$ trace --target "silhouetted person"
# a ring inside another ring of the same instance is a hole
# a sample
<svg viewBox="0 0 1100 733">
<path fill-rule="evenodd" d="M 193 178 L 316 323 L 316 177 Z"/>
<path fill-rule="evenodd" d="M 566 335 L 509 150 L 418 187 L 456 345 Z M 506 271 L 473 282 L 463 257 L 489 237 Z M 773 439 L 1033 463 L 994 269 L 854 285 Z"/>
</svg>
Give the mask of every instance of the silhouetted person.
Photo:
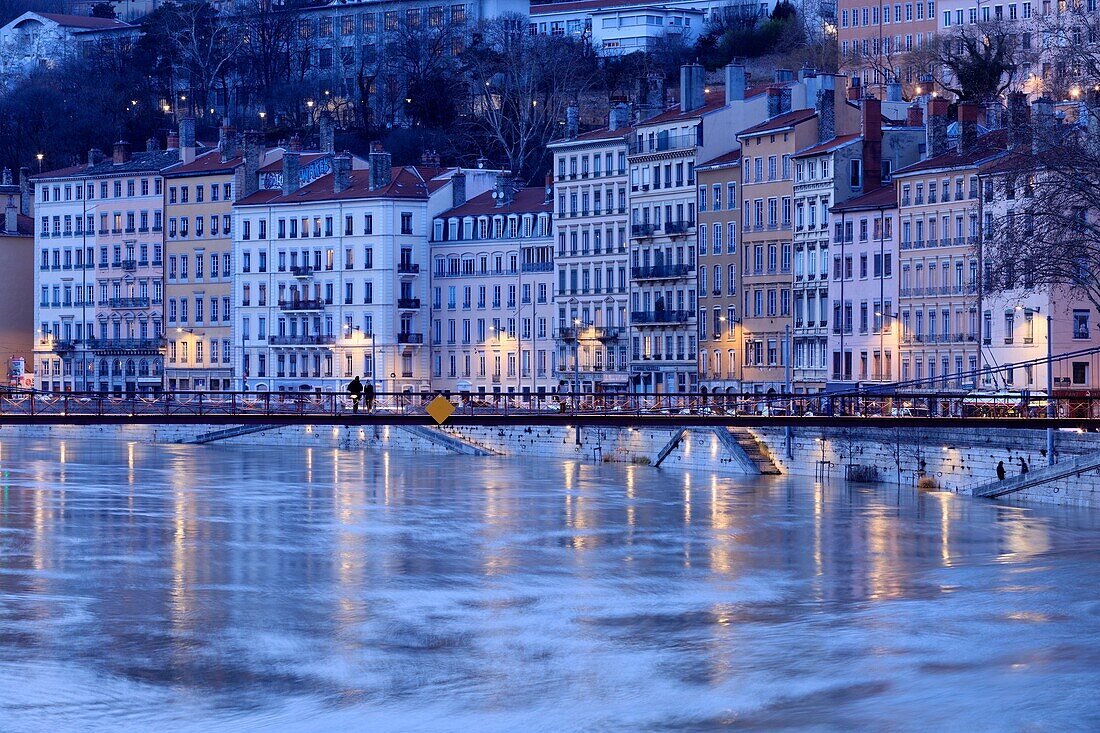
<svg viewBox="0 0 1100 733">
<path fill-rule="evenodd" d="M 1003 481 L 1006 475 L 1006 471 L 1003 460 L 998 462 L 996 469 L 998 480 Z"/>
<path fill-rule="evenodd" d="M 367 411 L 372 411 L 375 395 L 375 388 L 372 381 L 365 386 L 364 394 L 366 407 Z"/>
<path fill-rule="evenodd" d="M 352 400 L 353 412 L 357 412 L 359 404 L 364 388 L 358 376 L 355 376 L 347 386 L 347 391 L 351 397 Z"/>
<path fill-rule="evenodd" d="M 1029 471 L 1029 467 L 1025 459 L 1021 457 L 1020 460 L 1020 472 L 1021 476 L 1026 475 Z"/>
</svg>

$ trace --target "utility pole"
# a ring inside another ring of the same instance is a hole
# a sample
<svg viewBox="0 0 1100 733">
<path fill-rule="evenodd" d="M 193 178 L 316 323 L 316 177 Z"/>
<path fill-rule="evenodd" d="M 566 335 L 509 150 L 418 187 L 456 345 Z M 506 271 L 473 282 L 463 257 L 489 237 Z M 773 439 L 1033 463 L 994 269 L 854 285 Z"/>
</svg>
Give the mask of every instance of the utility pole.
<svg viewBox="0 0 1100 733">
<path fill-rule="evenodd" d="M 1046 318 L 1047 354 L 1046 362 L 1047 374 L 1047 406 L 1046 413 L 1048 418 L 1054 417 L 1053 385 L 1053 375 L 1052 371 L 1053 361 L 1051 330 L 1052 317 L 1049 313 Z M 1046 434 L 1047 465 L 1054 465 L 1055 461 L 1054 452 L 1054 429 L 1048 426 Z"/>
</svg>

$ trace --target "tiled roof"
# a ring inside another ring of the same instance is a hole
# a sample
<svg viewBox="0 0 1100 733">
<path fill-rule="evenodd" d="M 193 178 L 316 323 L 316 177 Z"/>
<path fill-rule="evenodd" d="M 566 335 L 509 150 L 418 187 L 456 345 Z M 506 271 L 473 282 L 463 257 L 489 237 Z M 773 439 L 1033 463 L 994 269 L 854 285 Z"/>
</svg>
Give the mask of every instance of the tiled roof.
<svg viewBox="0 0 1100 733">
<path fill-rule="evenodd" d="M 261 190 L 241 200 L 239 205 L 278 205 L 320 201 L 377 198 L 427 199 L 429 188 L 427 179 L 422 175 L 422 171 L 434 171 L 443 172 L 438 169 L 426 169 L 410 166 L 391 168 L 391 183 L 375 190 L 369 189 L 369 172 L 365 170 L 351 170 L 349 188 L 339 193 L 333 192 L 333 174 L 324 175 L 293 193 L 284 196 L 281 190 Z"/>
<path fill-rule="evenodd" d="M 1007 131 L 1002 129 L 990 132 L 978 137 L 973 148 L 964 155 L 958 153 L 957 147 L 953 147 L 943 154 L 923 160 L 893 172 L 894 177 L 930 170 L 949 168 L 957 168 L 973 166 L 1005 152 L 1007 144 Z"/>
<path fill-rule="evenodd" d="M 816 110 L 811 108 L 796 110 L 782 114 L 778 116 L 741 131 L 738 136 L 742 136 L 766 133 L 770 131 L 781 129 L 799 124 L 815 117 L 816 115 Z"/>
<path fill-rule="evenodd" d="M 853 198 L 832 207 L 832 211 L 871 210 L 892 207 L 897 205 L 897 196 L 895 188 L 891 182 L 875 190 Z"/>
<path fill-rule="evenodd" d="M 130 24 L 114 19 L 52 13 L 33 11 L 40 16 L 46 18 L 66 27 L 92 29 L 119 28 L 130 27 Z"/>
<path fill-rule="evenodd" d="M 110 152 L 105 153 L 105 159 L 99 164 L 92 166 L 85 164 L 66 167 L 32 175 L 31 179 L 49 179 L 76 176 L 87 176 L 91 177 L 129 173 L 143 173 L 159 172 L 179 162 L 179 150 L 134 151 L 129 162 L 115 165 Z M 197 154 L 207 152 L 201 147 Z"/>
<path fill-rule="evenodd" d="M 848 134 L 835 137 L 830 140 L 809 147 L 796 152 L 795 157 L 815 155 L 830 151 L 846 145 L 851 142 L 861 138 L 861 134 Z"/>
<path fill-rule="evenodd" d="M 527 187 L 516 191 L 512 202 L 503 206 L 497 206 L 493 195 L 494 191 L 487 191 L 469 200 L 460 206 L 444 212 L 442 216 L 455 217 L 536 213 L 552 211 L 552 202 L 547 201 L 544 187 Z"/>
<path fill-rule="evenodd" d="M 242 159 L 239 155 L 224 162 L 221 159 L 220 150 L 215 148 L 197 156 L 192 162 L 185 164 L 179 163 L 165 171 L 165 175 L 179 175 L 197 173 L 231 172 L 241 163 Z"/>
<path fill-rule="evenodd" d="M 638 127 L 642 127 L 657 124 L 662 124 L 683 119 L 693 119 L 718 109 L 725 105 L 725 95 L 724 90 L 716 90 L 706 94 L 703 106 L 684 113 L 678 104 L 653 117 L 638 123 Z"/>
<path fill-rule="evenodd" d="M 725 165 L 739 162 L 741 158 L 741 149 L 739 147 L 696 166 L 696 170 L 700 170 L 715 166 Z"/>
</svg>

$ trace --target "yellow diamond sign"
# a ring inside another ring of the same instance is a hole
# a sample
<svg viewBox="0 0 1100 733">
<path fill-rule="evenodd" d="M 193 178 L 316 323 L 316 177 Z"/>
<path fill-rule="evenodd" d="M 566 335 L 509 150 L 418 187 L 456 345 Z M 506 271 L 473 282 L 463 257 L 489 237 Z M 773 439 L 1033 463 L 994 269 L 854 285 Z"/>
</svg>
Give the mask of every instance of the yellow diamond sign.
<svg viewBox="0 0 1100 733">
<path fill-rule="evenodd" d="M 455 408 L 443 395 L 438 395 L 425 408 L 427 413 L 435 420 L 437 424 L 442 424 L 455 412 Z"/>
</svg>

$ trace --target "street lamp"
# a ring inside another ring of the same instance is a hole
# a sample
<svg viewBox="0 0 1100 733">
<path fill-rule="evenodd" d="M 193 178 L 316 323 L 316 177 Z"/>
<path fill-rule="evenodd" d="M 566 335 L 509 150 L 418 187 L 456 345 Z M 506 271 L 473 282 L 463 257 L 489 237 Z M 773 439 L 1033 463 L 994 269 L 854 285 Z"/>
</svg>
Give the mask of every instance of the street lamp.
<svg viewBox="0 0 1100 733">
<path fill-rule="evenodd" d="M 44 158 L 44 153 L 40 152 L 36 154 L 36 158 L 38 163 L 38 170 L 40 174 L 42 171 L 42 166 Z"/>
</svg>

